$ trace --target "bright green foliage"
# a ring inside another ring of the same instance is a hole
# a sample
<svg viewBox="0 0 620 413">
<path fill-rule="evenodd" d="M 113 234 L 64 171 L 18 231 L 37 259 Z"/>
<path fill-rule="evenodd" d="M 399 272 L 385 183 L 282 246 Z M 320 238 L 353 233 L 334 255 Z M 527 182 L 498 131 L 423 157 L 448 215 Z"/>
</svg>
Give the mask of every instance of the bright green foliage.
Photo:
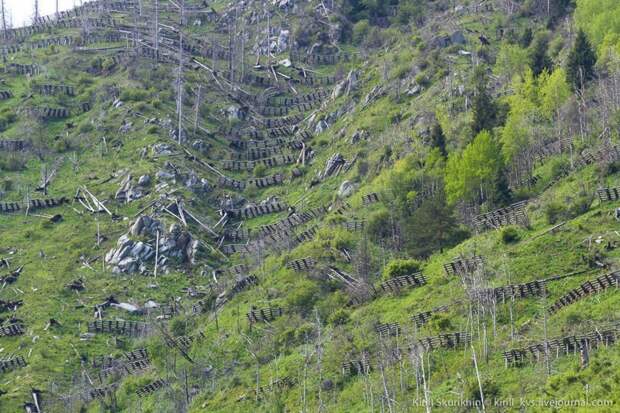
<svg viewBox="0 0 620 413">
<path fill-rule="evenodd" d="M 590 80 L 594 78 L 595 74 L 594 68 L 596 64 L 596 56 L 588 39 L 584 31 L 580 30 L 575 41 L 575 43 L 569 55 L 567 65 L 567 75 L 569 80 L 575 89 L 580 89 Z"/>
<path fill-rule="evenodd" d="M 508 162 L 525 147 L 533 142 L 537 133 L 538 126 L 544 121 L 542 114 L 548 120 L 557 119 L 557 113 L 562 106 L 572 95 L 566 79 L 565 69 L 559 68 L 552 73 L 543 72 L 539 77 L 535 78 L 533 72 L 528 69 L 522 78 L 518 78 L 513 81 L 514 94 L 506 99 L 510 107 L 508 115 L 500 136 L 504 158 Z"/>
<path fill-rule="evenodd" d="M 396 259 L 398 260 L 393 260 L 388 263 L 383 270 L 383 278 L 388 279 L 396 277 L 405 275 L 409 275 L 420 271 L 421 267 L 420 261 L 413 259 Z"/>
<path fill-rule="evenodd" d="M 462 154 L 453 154 L 449 157 L 446 169 L 445 183 L 449 203 L 454 203 L 460 199 L 483 202 L 496 191 L 503 165 L 503 161 L 499 145 L 489 132 L 483 131 L 466 147 Z"/>
<path fill-rule="evenodd" d="M 605 38 L 609 36 L 620 35 L 620 3 L 616 0 L 577 0 L 577 7 L 574 14 L 576 22 L 580 29 L 584 30 L 595 46 L 602 44 Z"/>
<path fill-rule="evenodd" d="M 508 80 L 512 79 L 515 75 L 523 75 L 528 67 L 528 51 L 514 44 L 504 43 L 499 51 L 494 68 L 494 73 L 499 76 L 501 76 Z"/>
<path fill-rule="evenodd" d="M 547 118 L 552 119 L 560 108 L 567 100 L 571 95 L 571 91 L 566 79 L 566 73 L 564 69 L 559 68 L 549 75 L 544 73 L 539 80 L 540 86 L 540 92 L 541 108 L 543 113 Z"/>
<path fill-rule="evenodd" d="M 500 136 L 504 158 L 508 161 L 512 159 L 523 147 L 529 143 L 532 135 L 532 127 L 539 116 L 538 109 L 538 89 L 536 80 L 531 69 L 527 69 L 522 78 L 515 78 L 513 81 L 514 94 L 508 97 L 507 101 L 510 107 L 508 115 Z"/>
</svg>

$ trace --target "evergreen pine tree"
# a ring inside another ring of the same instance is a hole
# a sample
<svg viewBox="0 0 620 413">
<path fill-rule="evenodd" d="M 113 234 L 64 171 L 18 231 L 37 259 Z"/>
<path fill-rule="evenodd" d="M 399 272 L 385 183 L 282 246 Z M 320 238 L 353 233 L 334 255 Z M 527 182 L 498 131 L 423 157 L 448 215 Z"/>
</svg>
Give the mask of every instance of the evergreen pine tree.
<svg viewBox="0 0 620 413">
<path fill-rule="evenodd" d="M 492 130 L 496 125 L 496 116 L 497 110 L 495 104 L 487 90 L 486 74 L 480 65 L 476 69 L 474 74 L 476 87 L 476 93 L 472 101 L 473 118 L 472 129 L 474 136 L 484 130 Z"/>
<path fill-rule="evenodd" d="M 533 39 L 533 33 L 531 28 L 527 27 L 521 37 L 519 42 L 521 46 L 521 47 L 525 48 L 529 47 Z"/>
<path fill-rule="evenodd" d="M 574 89 L 581 89 L 588 81 L 593 79 L 595 75 L 594 67 L 596 63 L 596 55 L 584 31 L 580 29 L 577 35 L 573 48 L 568 56 L 567 69 L 567 77 L 570 83 L 573 85 Z"/>
<path fill-rule="evenodd" d="M 444 158 L 447 156 L 446 143 L 446 139 L 440 124 L 437 122 L 435 122 L 431 130 L 431 144 L 433 148 L 438 148 L 440 153 Z"/>
<path fill-rule="evenodd" d="M 552 70 L 553 64 L 550 58 L 547 53 L 548 45 L 548 41 L 546 35 L 537 35 L 534 40 L 531 46 L 530 51 L 530 66 L 535 76 L 538 76 L 544 71 L 550 72 Z"/>
</svg>

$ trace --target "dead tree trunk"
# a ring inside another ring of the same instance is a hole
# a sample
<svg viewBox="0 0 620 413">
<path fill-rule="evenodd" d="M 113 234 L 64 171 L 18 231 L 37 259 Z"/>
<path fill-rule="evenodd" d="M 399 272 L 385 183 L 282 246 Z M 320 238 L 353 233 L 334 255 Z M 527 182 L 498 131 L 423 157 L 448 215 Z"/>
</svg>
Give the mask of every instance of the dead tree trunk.
<svg viewBox="0 0 620 413">
<path fill-rule="evenodd" d="M 158 61 L 158 55 L 159 33 L 159 0 L 155 0 L 155 16 L 154 22 L 155 20 L 154 37 L 154 57 L 156 64 Z"/>
<path fill-rule="evenodd" d="M 2 25 L 3 37 L 6 41 L 7 35 L 7 26 L 6 15 L 5 0 L 0 0 L 0 17 L 1 19 L 0 24 Z"/>
</svg>

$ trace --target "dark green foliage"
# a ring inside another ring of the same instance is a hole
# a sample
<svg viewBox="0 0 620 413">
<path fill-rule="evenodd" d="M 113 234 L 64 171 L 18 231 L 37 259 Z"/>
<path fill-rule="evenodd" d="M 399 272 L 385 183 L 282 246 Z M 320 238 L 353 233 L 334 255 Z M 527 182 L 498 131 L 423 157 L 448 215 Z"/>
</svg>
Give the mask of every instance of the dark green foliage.
<svg viewBox="0 0 620 413">
<path fill-rule="evenodd" d="M 413 274 L 419 272 L 421 268 L 421 262 L 417 260 L 413 259 L 398 259 L 390 261 L 383 270 L 383 279 L 390 279 L 396 277 Z"/>
<path fill-rule="evenodd" d="M 548 35 L 545 33 L 538 33 L 535 37 L 529 51 L 530 59 L 530 67 L 535 76 L 540 75 L 543 71 L 552 72 L 553 64 L 547 52 L 548 50 Z"/>
<path fill-rule="evenodd" d="M 411 23 L 415 25 L 419 24 L 424 21 L 425 11 L 425 7 L 421 1 L 402 1 L 398 9 L 398 13 L 396 17 L 396 21 L 401 24 L 405 25 Z"/>
<path fill-rule="evenodd" d="M 558 222 L 562 217 L 566 216 L 566 207 L 558 202 L 553 202 L 548 204 L 544 210 L 546 218 L 548 224 L 554 224 Z"/>
<path fill-rule="evenodd" d="M 445 248 L 457 244 L 468 236 L 467 232 L 461 229 L 458 225 L 452 208 L 447 204 L 443 195 L 438 195 L 433 198 L 427 199 L 422 204 L 403 225 L 405 229 L 406 237 L 406 248 L 408 252 L 415 256 L 422 257 L 427 257 L 436 251 L 441 251 Z"/>
<path fill-rule="evenodd" d="M 333 325 L 341 325 L 346 324 L 349 320 L 350 316 L 349 311 L 348 311 L 344 309 L 339 309 L 334 312 L 328 317 L 328 322 Z"/>
<path fill-rule="evenodd" d="M 84 134 L 87 133 L 91 132 L 94 128 L 92 124 L 93 123 L 87 122 L 83 122 L 85 123 L 81 123 L 78 129 L 79 132 Z"/>
<path fill-rule="evenodd" d="M 352 35 L 352 39 L 354 44 L 359 45 L 363 43 L 367 36 L 370 30 L 370 26 L 367 20 L 363 19 L 356 23 L 353 27 Z"/>
<path fill-rule="evenodd" d="M 4 107 L 0 113 L 0 132 L 1 132 L 7 129 L 10 125 L 11 124 L 17 120 L 17 116 L 14 111 L 10 108 L 8 107 Z"/>
<path fill-rule="evenodd" d="M 177 318 L 172 321 L 170 325 L 170 329 L 173 336 L 181 336 L 186 334 L 187 332 L 186 325 L 185 321 Z"/>
<path fill-rule="evenodd" d="M 366 176 L 369 171 L 369 165 L 368 161 L 364 160 L 360 160 L 357 164 L 357 172 L 359 177 L 363 177 Z"/>
<path fill-rule="evenodd" d="M 520 236 L 518 230 L 514 227 L 509 226 L 502 229 L 501 234 L 501 238 L 503 243 L 506 244 L 510 244 L 518 242 L 520 240 Z"/>
<path fill-rule="evenodd" d="M 393 221 L 388 210 L 383 209 L 378 211 L 373 212 L 369 217 L 367 223 L 367 232 L 373 240 L 379 240 L 387 238 L 391 236 L 393 232 L 392 229 L 393 225 L 392 224 Z"/>
<path fill-rule="evenodd" d="M 525 48 L 529 47 L 533 39 L 533 33 L 531 27 L 527 27 L 524 31 L 519 40 L 519 43 L 521 47 Z"/>
<path fill-rule="evenodd" d="M 440 153 L 444 159 L 447 155 L 446 144 L 446 139 L 440 124 L 436 121 L 431 128 L 431 144 L 433 148 L 438 148 Z"/>
<path fill-rule="evenodd" d="M 26 164 L 24 157 L 18 154 L 8 154 L 0 156 L 0 170 L 11 172 L 20 171 L 24 169 Z"/>
<path fill-rule="evenodd" d="M 253 173 L 255 177 L 263 177 L 266 175 L 267 171 L 267 167 L 263 164 L 257 164 L 254 168 Z"/>
<path fill-rule="evenodd" d="M 123 101 L 128 101 L 139 102 L 144 101 L 148 98 L 148 93 L 145 89 L 131 88 L 126 88 L 121 94 L 120 99 Z"/>
<path fill-rule="evenodd" d="M 10 191 L 13 189 L 14 185 L 14 181 L 8 178 L 5 178 L 1 183 L 1 187 L 3 191 Z"/>
<path fill-rule="evenodd" d="M 578 193 L 575 198 L 570 198 L 562 203 L 555 201 L 548 204 L 545 209 L 545 214 L 548 224 L 555 224 L 563 220 L 568 220 L 583 214 L 589 210 L 593 200 L 593 196 L 585 191 Z"/>
<path fill-rule="evenodd" d="M 475 135 L 484 130 L 492 130 L 497 124 L 497 108 L 495 103 L 487 90 L 487 78 L 484 67 L 481 65 L 476 68 L 474 75 L 475 91 L 472 106 L 473 115 L 472 130 L 473 134 Z"/>
<path fill-rule="evenodd" d="M 589 81 L 595 77 L 595 73 L 596 55 L 589 40 L 583 30 L 579 30 L 575 43 L 568 57 L 567 66 L 567 74 L 568 80 L 573 86 L 575 90 L 580 89 Z"/>
</svg>

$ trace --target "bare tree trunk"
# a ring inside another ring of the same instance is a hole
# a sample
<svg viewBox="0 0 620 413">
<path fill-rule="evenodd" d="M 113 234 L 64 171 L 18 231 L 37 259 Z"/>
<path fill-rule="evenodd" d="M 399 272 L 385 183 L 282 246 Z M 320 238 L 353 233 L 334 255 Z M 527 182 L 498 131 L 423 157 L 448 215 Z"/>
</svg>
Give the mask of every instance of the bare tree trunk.
<svg viewBox="0 0 620 413">
<path fill-rule="evenodd" d="M 159 0 L 155 0 L 155 24 L 154 37 L 155 59 L 156 64 L 158 61 L 158 55 L 159 33 Z"/>
<path fill-rule="evenodd" d="M 476 375 L 478 383 L 481 401 L 482 409 L 483 412 L 485 412 L 485 406 L 483 389 L 479 371 L 478 366 L 476 355 L 474 347 L 472 342 L 471 347 L 474 365 L 476 371 Z"/>
<path fill-rule="evenodd" d="M 194 119 L 193 134 L 195 138 L 198 122 L 198 118 L 199 110 L 201 103 L 202 85 L 199 85 L 198 90 L 197 96 L 195 104 L 195 115 Z"/>
<path fill-rule="evenodd" d="M 317 333 L 317 343 L 316 347 L 317 357 L 317 366 L 319 374 L 318 399 L 319 401 L 318 412 L 323 412 L 325 409 L 322 398 L 322 387 L 323 375 L 322 368 L 322 354 L 323 350 L 322 345 L 322 336 L 321 321 L 317 310 L 315 307 L 315 313 Z"/>
<path fill-rule="evenodd" d="M 6 41 L 7 35 L 7 22 L 6 17 L 5 0 L 0 0 L 0 14 L 1 20 L 0 24 L 2 25 L 3 37 Z"/>
<path fill-rule="evenodd" d="M 39 11 L 39 2 L 38 0 L 34 0 L 34 14 L 33 18 L 35 23 L 36 23 L 40 16 Z"/>
<path fill-rule="evenodd" d="M 179 32 L 179 63 L 177 84 L 178 88 L 177 106 L 178 124 L 178 140 L 179 146 L 182 142 L 182 120 L 183 112 L 182 108 L 183 104 L 182 98 L 183 82 L 183 40 L 182 23 Z M 181 23 L 183 18 L 183 3 L 181 3 Z"/>
</svg>

